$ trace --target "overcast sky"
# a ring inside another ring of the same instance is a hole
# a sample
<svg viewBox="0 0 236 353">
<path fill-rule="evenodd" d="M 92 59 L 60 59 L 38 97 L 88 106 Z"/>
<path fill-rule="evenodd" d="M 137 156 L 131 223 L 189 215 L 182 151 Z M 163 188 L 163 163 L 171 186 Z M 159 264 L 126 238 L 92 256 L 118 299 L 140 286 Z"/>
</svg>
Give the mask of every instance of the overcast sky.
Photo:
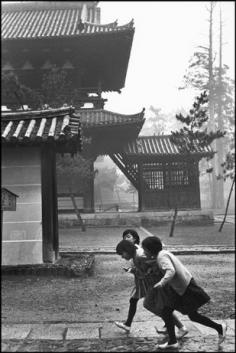
<svg viewBox="0 0 236 353">
<path fill-rule="evenodd" d="M 162 108 L 164 112 L 174 111 L 182 106 L 186 109 L 192 105 L 193 91 L 178 90 L 190 58 L 198 45 L 208 45 L 208 14 L 206 7 L 210 1 L 178 1 L 174 2 L 160 1 L 126 1 L 122 2 L 118 1 L 102 1 L 98 3 L 101 10 L 101 24 L 112 22 L 117 19 L 119 25 L 127 23 L 133 18 L 134 20 L 135 32 L 125 84 L 121 94 L 111 93 L 105 95 L 109 99 L 105 107 L 106 109 L 129 114 L 136 113 L 144 107 L 148 109 L 150 105 Z M 225 44 L 223 51 L 223 63 L 230 65 L 230 74 L 234 78 L 234 64 L 235 58 L 234 51 L 235 39 L 234 35 L 235 29 L 235 1 L 225 1 L 221 3 L 224 23 L 223 34 Z M 219 20 L 219 1 L 215 10 L 214 49 L 218 49 L 218 41 L 219 29 L 217 28 Z"/>
</svg>

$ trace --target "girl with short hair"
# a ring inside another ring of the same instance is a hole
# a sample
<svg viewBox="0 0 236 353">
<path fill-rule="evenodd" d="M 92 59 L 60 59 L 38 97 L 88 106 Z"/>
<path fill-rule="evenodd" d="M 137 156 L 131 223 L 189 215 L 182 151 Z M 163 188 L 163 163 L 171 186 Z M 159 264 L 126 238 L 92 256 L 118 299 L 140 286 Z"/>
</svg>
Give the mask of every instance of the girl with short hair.
<svg viewBox="0 0 236 353">
<path fill-rule="evenodd" d="M 140 298 L 149 297 L 150 290 L 153 291 L 153 285 L 163 276 L 157 267 L 156 260 L 149 260 L 145 255 L 143 250 L 139 245 L 139 237 L 136 231 L 132 230 L 126 230 L 123 234 L 123 240 L 117 244 L 116 251 L 120 256 L 126 260 L 133 260 L 133 266 L 127 270 L 135 275 L 135 285 L 130 300 L 130 305 L 127 319 L 125 323 L 116 321 L 115 323 L 118 327 L 123 329 L 127 332 L 130 332 L 131 325 L 137 309 L 137 303 Z M 167 286 L 164 290 L 159 290 L 156 299 L 155 312 L 156 315 L 160 315 L 164 306 L 164 303 L 168 303 L 170 299 L 170 292 L 172 292 L 171 288 Z M 180 338 L 187 334 L 188 332 L 187 328 L 182 323 L 174 313 L 173 315 L 174 324 L 179 328 L 177 337 Z M 146 305 L 143 306 L 151 312 L 149 301 L 146 301 Z M 156 267 L 154 270 L 153 266 Z"/>
<path fill-rule="evenodd" d="M 172 314 L 174 310 L 176 310 L 189 317 L 190 320 L 215 329 L 218 333 L 219 337 L 218 344 L 220 345 L 225 339 L 227 327 L 225 323 L 219 324 L 205 316 L 198 313 L 198 309 L 203 305 L 210 301 L 210 296 L 198 285 L 189 271 L 179 259 L 171 252 L 162 249 L 162 242 L 157 236 L 146 237 L 142 242 L 142 246 L 147 257 L 152 258 L 156 258 L 159 269 L 163 275 L 154 286 L 154 288 L 164 288 L 169 285 L 173 289 L 171 302 L 167 303 L 162 311 L 162 317 L 168 330 L 169 339 L 166 343 L 158 345 L 159 349 L 178 348 L 178 343 L 176 339 Z"/>
</svg>

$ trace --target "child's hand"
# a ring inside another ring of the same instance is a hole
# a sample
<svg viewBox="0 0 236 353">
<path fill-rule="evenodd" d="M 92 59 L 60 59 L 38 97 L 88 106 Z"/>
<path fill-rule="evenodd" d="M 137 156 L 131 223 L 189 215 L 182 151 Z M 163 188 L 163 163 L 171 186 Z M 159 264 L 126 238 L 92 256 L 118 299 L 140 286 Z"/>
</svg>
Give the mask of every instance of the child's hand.
<svg viewBox="0 0 236 353">
<path fill-rule="evenodd" d="M 156 283 L 153 287 L 154 288 L 158 288 L 162 287 L 161 282 Z"/>
</svg>

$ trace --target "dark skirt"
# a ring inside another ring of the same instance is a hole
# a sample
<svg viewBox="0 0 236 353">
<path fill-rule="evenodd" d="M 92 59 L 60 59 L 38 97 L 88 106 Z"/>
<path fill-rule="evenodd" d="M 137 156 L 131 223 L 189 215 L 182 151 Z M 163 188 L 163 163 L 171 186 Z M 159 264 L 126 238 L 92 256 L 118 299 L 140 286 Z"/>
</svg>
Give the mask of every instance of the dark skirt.
<svg viewBox="0 0 236 353">
<path fill-rule="evenodd" d="M 161 316 L 164 308 L 167 307 L 174 309 L 173 304 L 176 298 L 176 293 L 167 283 L 165 286 L 156 288 L 150 288 L 147 293 L 144 300 L 143 304 L 144 308 L 148 310 L 156 315 Z"/>
<path fill-rule="evenodd" d="M 144 298 L 150 288 L 153 288 L 154 284 L 155 284 L 161 280 L 162 276 L 160 273 L 152 273 L 144 276 L 135 276 L 134 281 L 135 279 L 135 285 L 131 293 L 131 297 L 138 299 Z"/>
<path fill-rule="evenodd" d="M 192 278 L 184 294 L 181 296 L 175 292 L 175 297 L 172 297 L 173 301 L 173 305 L 171 305 L 171 307 L 185 315 L 187 315 L 195 311 L 205 304 L 210 301 L 210 298 L 208 294 L 198 285 L 197 284 L 193 278 Z"/>
</svg>

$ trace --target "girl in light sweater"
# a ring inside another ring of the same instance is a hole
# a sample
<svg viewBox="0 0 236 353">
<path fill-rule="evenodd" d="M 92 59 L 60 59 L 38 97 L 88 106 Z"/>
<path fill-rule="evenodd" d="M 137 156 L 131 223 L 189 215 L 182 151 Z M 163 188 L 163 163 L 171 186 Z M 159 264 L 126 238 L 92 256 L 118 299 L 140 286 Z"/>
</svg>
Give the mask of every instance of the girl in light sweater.
<svg viewBox="0 0 236 353">
<path fill-rule="evenodd" d="M 116 251 L 120 256 L 126 260 L 132 260 L 132 266 L 126 271 L 134 274 L 135 284 L 130 300 L 130 305 L 127 319 L 125 323 L 117 321 L 114 322 L 118 327 L 128 332 L 130 332 L 131 325 L 137 308 L 138 299 L 145 298 L 145 308 L 150 311 L 150 302 L 152 298 L 152 293 L 149 291 L 156 291 L 155 306 L 154 314 L 161 316 L 162 309 L 171 299 L 172 289 L 168 286 L 159 290 L 153 290 L 153 285 L 163 276 L 158 269 L 155 259 L 147 259 L 142 248 L 139 245 L 139 237 L 136 231 L 129 229 L 123 233 L 123 240 L 116 246 Z M 181 338 L 188 333 L 187 329 L 173 312 L 173 318 L 174 324 L 178 329 L 177 338 Z"/>
<path fill-rule="evenodd" d="M 168 330 L 169 339 L 166 343 L 158 345 L 158 349 L 176 348 L 178 347 L 178 343 L 176 339 L 172 314 L 174 310 L 180 311 L 183 315 L 188 315 L 189 319 L 216 330 L 219 336 L 218 344 L 220 345 L 225 339 L 227 327 L 225 323 L 219 324 L 205 316 L 199 314 L 197 310 L 203 305 L 207 303 L 210 299 L 207 293 L 197 284 L 192 275 L 188 270 L 176 256 L 167 250 L 162 250 L 162 244 L 160 239 L 155 236 L 145 238 L 142 242 L 142 246 L 147 257 L 152 258 L 156 257 L 159 270 L 162 272 L 163 276 L 154 286 L 154 288 L 165 288 L 166 285 L 170 286 L 173 290 L 171 304 L 166 305 L 162 312 L 162 317 Z"/>
</svg>

